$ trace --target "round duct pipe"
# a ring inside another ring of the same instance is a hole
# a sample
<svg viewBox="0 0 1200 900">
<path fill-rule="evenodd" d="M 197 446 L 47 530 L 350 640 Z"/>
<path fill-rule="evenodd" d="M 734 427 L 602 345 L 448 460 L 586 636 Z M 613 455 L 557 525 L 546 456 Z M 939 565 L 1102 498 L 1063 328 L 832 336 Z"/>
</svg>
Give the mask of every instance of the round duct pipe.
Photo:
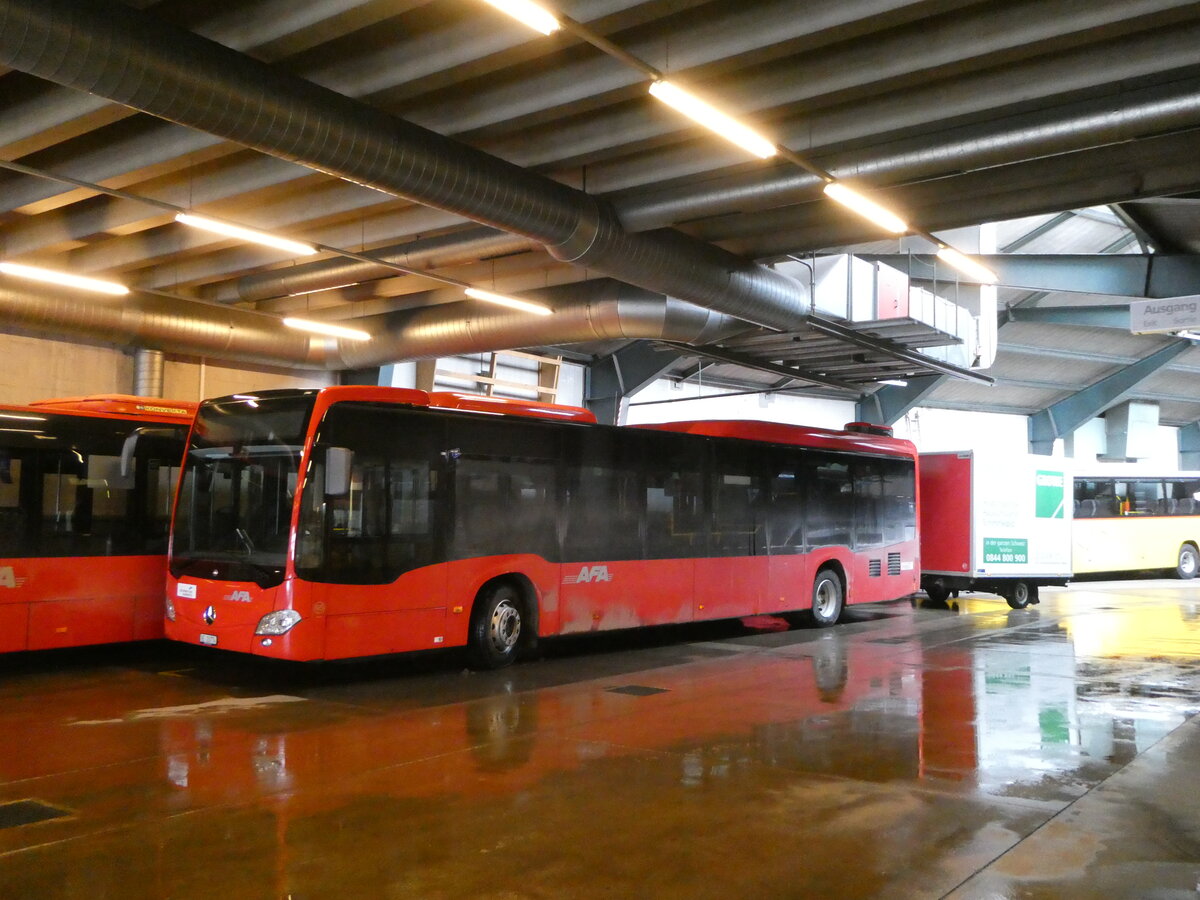
<svg viewBox="0 0 1200 900">
<path fill-rule="evenodd" d="M 289 74 L 128 7 L 85 0 L 0 0 L 0 64 L 228 139 L 269 154 L 542 243 L 560 258 L 644 288 L 777 329 L 793 329 L 811 310 L 805 289 L 793 279 L 673 230 L 627 234 L 611 208 L 586 194 Z"/>
<path fill-rule="evenodd" d="M 297 368 L 335 370 L 378 366 L 408 359 L 550 344 L 611 340 L 657 339 L 685 343 L 708 342 L 746 328 L 744 321 L 607 279 L 528 292 L 529 296 L 554 307 L 555 315 L 538 319 L 534 331 L 529 314 L 468 301 L 358 319 L 355 324 L 374 336 L 366 342 L 310 336 L 287 328 L 277 316 L 215 304 L 135 291 L 122 297 L 96 296 L 83 305 L 74 291 L 44 286 L 30 289 L 13 280 L 0 281 L 0 318 L 8 331 L 53 339 L 76 338 L 208 358 Z"/>
<path fill-rule="evenodd" d="M 134 351 L 134 364 L 133 395 L 147 397 L 162 397 L 164 389 L 164 355 L 162 351 L 142 348 Z"/>
</svg>

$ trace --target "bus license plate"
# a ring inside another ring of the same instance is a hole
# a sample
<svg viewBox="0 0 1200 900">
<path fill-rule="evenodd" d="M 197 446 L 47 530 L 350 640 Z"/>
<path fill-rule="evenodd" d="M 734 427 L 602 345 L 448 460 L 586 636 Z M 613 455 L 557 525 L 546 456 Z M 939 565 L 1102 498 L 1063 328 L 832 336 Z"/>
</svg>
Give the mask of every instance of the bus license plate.
<svg viewBox="0 0 1200 900">
<path fill-rule="evenodd" d="M 208 646 L 216 646 L 218 642 L 218 639 L 216 635 L 208 634 L 200 634 L 199 639 L 200 644 Z"/>
</svg>

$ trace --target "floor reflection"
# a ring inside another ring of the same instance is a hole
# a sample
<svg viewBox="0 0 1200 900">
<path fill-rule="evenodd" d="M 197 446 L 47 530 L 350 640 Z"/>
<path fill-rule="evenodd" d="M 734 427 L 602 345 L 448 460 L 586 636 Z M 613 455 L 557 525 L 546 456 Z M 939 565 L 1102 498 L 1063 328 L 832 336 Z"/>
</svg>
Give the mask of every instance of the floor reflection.
<svg viewBox="0 0 1200 900">
<path fill-rule="evenodd" d="M 0 760 L 0 800 L 34 795 L 75 812 L 70 818 L 0 832 L 0 880 L 27 896 L 79 896 L 100 886 L 115 896 L 202 896 L 216 884 L 228 884 L 230 896 L 408 895 L 452 896 L 628 893 L 779 895 L 780 889 L 845 896 L 931 896 L 946 892 L 1173 733 L 1200 705 L 1200 626 L 1189 593 L 1141 588 L 1120 594 L 1088 588 L 1045 593 L 1040 607 L 1011 611 L 1000 598 L 959 598 L 956 609 L 882 607 L 837 629 L 783 629 L 770 616 L 690 644 L 559 655 L 500 673 L 380 676 L 375 668 L 296 691 L 244 678 L 230 700 L 225 682 L 148 667 L 119 675 L 119 692 L 39 673 L 24 684 L 52 688 L 41 700 L 11 683 L 0 724 L 25 740 Z M 140 873 L 137 884 L 124 886 L 116 860 Z M 794 852 L 797 844 L 824 847 L 819 858 Z M 662 849 L 668 841 L 679 849 L 664 863 Z"/>
</svg>

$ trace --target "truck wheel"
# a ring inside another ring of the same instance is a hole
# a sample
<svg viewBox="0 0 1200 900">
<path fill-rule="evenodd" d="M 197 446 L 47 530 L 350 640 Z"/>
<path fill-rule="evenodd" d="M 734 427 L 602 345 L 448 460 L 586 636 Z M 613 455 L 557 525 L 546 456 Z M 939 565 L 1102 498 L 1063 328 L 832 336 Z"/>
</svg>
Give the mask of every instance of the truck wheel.
<svg viewBox="0 0 1200 900">
<path fill-rule="evenodd" d="M 944 582 L 940 580 L 930 582 L 923 586 L 926 593 L 931 602 L 937 605 L 942 605 L 946 604 L 951 592 Z"/>
<path fill-rule="evenodd" d="M 1012 584 L 1003 595 L 1011 609 L 1022 609 L 1033 603 L 1038 603 L 1038 595 L 1037 588 L 1023 581 L 1017 581 Z"/>
<path fill-rule="evenodd" d="M 1180 547 L 1176 569 L 1176 574 L 1178 578 L 1185 580 L 1193 579 L 1200 568 L 1200 556 L 1195 545 L 1186 542 Z"/>
<path fill-rule="evenodd" d="M 841 615 L 844 603 L 842 584 L 836 573 L 830 569 L 823 569 L 818 573 L 814 583 L 812 599 L 812 617 L 817 627 L 827 627 L 836 623 Z"/>
</svg>

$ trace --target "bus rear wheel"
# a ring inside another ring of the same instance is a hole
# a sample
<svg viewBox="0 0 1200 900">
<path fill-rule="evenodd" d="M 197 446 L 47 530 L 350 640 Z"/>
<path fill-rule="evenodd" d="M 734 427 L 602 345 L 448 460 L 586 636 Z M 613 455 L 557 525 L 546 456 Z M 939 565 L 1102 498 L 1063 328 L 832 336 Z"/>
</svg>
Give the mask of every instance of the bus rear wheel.
<svg viewBox="0 0 1200 900">
<path fill-rule="evenodd" d="M 508 665 L 516 659 L 522 631 L 523 611 L 520 593 L 512 584 L 498 583 L 482 591 L 473 608 L 468 637 L 468 656 L 472 666 L 481 669 L 497 669 Z"/>
<path fill-rule="evenodd" d="M 1200 556 L 1195 545 L 1186 542 L 1180 547 L 1176 572 L 1177 577 L 1184 580 L 1194 579 L 1200 569 Z"/>
<path fill-rule="evenodd" d="M 840 617 L 844 604 L 844 594 L 841 581 L 837 574 L 831 569 L 823 569 L 818 573 L 814 583 L 812 599 L 812 617 L 817 627 L 828 627 L 836 623 Z"/>
</svg>

